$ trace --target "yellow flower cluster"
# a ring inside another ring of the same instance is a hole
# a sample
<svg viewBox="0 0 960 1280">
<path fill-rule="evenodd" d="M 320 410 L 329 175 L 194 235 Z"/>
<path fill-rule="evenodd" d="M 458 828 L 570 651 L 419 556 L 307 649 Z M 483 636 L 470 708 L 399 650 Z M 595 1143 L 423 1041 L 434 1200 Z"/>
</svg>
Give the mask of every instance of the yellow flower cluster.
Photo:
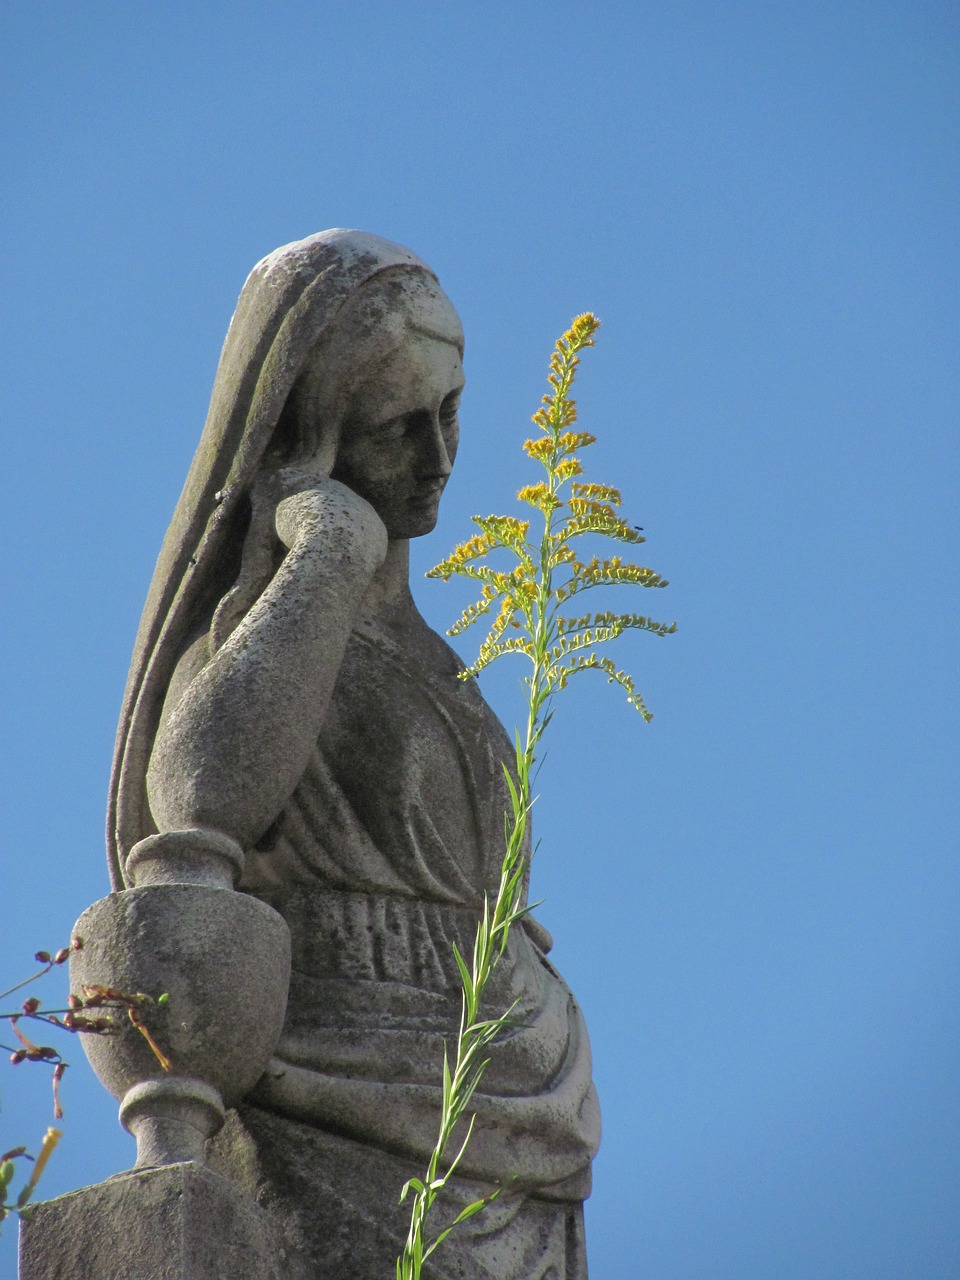
<svg viewBox="0 0 960 1280">
<path fill-rule="evenodd" d="M 592 483 L 581 484 L 573 483 L 570 488 L 572 497 L 586 500 L 592 502 L 608 503 L 617 506 L 621 505 L 622 499 L 621 491 L 611 486 Z"/>
</svg>

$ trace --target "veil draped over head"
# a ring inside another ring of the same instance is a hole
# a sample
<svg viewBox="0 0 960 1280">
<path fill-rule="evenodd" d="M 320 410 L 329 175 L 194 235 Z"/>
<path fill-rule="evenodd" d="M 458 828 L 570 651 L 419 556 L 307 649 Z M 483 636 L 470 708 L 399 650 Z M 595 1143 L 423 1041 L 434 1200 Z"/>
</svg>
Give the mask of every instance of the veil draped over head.
<svg viewBox="0 0 960 1280">
<path fill-rule="evenodd" d="M 107 814 L 107 851 L 113 887 L 124 888 L 124 864 L 133 845 L 155 831 L 146 796 L 146 773 L 169 681 L 203 601 L 233 585 L 222 581 L 224 552 L 248 513 L 247 496 L 290 394 L 314 347 L 359 288 L 384 272 L 399 270 L 422 272 L 435 282 L 434 273 L 408 249 L 367 233 L 339 229 L 320 233 L 276 250 L 257 264 L 245 282 L 222 349 L 203 434 L 158 557 L 135 644 L 119 721 Z"/>
</svg>

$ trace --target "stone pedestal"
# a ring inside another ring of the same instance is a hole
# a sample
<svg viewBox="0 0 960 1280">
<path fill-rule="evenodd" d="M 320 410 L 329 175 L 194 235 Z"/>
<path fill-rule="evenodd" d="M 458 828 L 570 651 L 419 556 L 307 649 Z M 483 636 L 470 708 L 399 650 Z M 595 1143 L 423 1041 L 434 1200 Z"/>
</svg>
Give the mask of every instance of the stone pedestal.
<svg viewBox="0 0 960 1280">
<path fill-rule="evenodd" d="M 187 1162 L 154 1169 L 134 1170 L 35 1206 L 20 1226 L 20 1280 L 246 1280 L 285 1280 L 301 1271 L 271 1217 L 224 1178 L 195 1163 Z"/>
</svg>

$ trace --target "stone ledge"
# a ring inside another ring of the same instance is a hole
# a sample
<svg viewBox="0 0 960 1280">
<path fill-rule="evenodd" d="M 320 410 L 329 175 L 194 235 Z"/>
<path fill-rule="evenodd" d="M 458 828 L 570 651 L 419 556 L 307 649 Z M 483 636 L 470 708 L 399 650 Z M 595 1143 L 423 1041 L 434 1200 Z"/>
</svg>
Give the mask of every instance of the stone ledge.
<svg viewBox="0 0 960 1280">
<path fill-rule="evenodd" d="M 182 1163 L 150 1169 L 131 1171 L 49 1201 L 37 1203 L 20 1225 L 20 1280 L 281 1280 L 281 1272 L 289 1277 L 292 1269 L 277 1226 L 270 1216 L 226 1179 L 195 1163 Z"/>
</svg>

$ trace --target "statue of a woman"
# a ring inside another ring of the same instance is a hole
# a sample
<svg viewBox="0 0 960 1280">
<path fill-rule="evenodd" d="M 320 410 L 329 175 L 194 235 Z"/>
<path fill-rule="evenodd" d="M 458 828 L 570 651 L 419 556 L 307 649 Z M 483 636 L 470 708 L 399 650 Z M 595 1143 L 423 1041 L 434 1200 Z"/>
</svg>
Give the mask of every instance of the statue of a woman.
<svg viewBox="0 0 960 1280">
<path fill-rule="evenodd" d="M 276 907 L 292 930 L 293 970 L 285 1027 L 271 1067 L 213 1144 L 211 1164 L 244 1186 L 279 1219 L 290 1251 L 289 1274 L 361 1280 L 390 1277 L 407 1228 L 398 1193 L 406 1178 L 422 1172 L 436 1136 L 443 1048 L 457 1033 L 460 991 L 452 944 L 469 953 L 484 894 L 497 888 L 508 802 L 500 763 L 511 758 L 510 740 L 451 650 L 421 619 L 408 586 L 408 539 L 431 532 L 457 447 L 463 335 L 458 317 L 430 270 L 408 250 L 364 233 L 332 230 L 277 250 L 255 268 L 243 289 L 221 356 L 207 423 L 160 556 L 136 643 L 118 736 L 108 829 L 115 885 L 122 888 L 126 858 L 150 833 L 201 828 L 237 842 L 246 853 L 241 888 Z M 516 1001 L 516 1026 L 495 1049 L 475 1102 L 477 1124 L 437 1230 L 467 1202 L 501 1184 L 503 1195 L 449 1238 L 432 1259 L 433 1276 L 479 1280 L 581 1280 L 586 1274 L 581 1212 L 600 1129 L 586 1036 L 578 1006 L 546 957 L 547 933 L 531 921 L 515 928 L 489 994 L 499 1012 Z"/>
</svg>

